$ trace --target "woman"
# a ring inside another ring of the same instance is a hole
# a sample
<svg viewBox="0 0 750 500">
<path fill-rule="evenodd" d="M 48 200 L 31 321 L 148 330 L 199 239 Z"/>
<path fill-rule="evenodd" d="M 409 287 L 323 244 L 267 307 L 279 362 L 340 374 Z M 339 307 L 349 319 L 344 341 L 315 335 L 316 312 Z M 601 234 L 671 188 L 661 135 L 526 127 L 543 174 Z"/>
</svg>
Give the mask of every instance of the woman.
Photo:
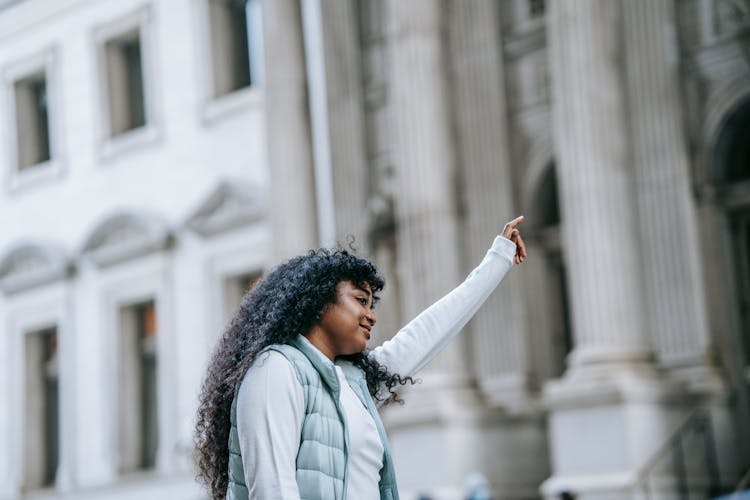
<svg viewBox="0 0 750 500">
<path fill-rule="evenodd" d="M 371 263 L 344 250 L 311 252 L 279 266 L 247 293 L 212 357 L 200 397 L 196 432 L 199 478 L 208 485 L 213 499 L 398 499 L 398 495 L 387 441 L 376 405 L 397 398 L 393 388 L 406 383 L 460 331 L 512 266 L 522 263 L 527 255 L 517 227 L 523 220 L 523 215 L 506 224 L 501 236 L 497 237 L 481 263 L 462 284 L 420 314 L 390 340 L 369 352 L 364 351 L 376 318 L 373 308 L 385 283 Z"/>
</svg>

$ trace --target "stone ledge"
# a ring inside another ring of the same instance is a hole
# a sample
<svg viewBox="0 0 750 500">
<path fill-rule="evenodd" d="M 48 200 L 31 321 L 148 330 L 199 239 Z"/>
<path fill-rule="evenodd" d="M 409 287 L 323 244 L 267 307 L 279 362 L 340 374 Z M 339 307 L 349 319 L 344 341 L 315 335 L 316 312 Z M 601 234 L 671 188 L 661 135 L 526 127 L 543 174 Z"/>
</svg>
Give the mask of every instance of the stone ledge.
<svg viewBox="0 0 750 500">
<path fill-rule="evenodd" d="M 634 365 L 632 366 L 605 366 L 587 370 L 586 376 L 583 368 L 577 373 L 547 383 L 543 392 L 543 405 L 550 410 L 579 409 L 605 405 L 634 402 L 647 403 L 687 403 L 693 399 L 686 391 L 684 384 L 649 365 L 643 366 Z"/>
</svg>

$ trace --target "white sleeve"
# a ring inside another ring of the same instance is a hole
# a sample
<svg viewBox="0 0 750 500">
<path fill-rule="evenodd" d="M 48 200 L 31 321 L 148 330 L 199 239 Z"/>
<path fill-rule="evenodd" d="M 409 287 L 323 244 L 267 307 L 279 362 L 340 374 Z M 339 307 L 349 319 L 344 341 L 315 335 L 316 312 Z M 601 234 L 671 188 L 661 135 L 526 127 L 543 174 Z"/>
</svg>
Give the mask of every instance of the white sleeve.
<svg viewBox="0 0 750 500">
<path fill-rule="evenodd" d="M 301 387 L 291 364 L 280 352 L 269 351 L 257 358 L 245 376 L 237 395 L 237 428 L 246 482 L 250 500 L 278 498 L 296 500 L 300 498 L 296 477 L 296 459 L 299 447 L 304 411 L 304 399 Z"/>
<path fill-rule="evenodd" d="M 404 376 L 413 376 L 439 353 L 446 345 L 466 324 L 474 315 L 490 294 L 496 288 L 513 264 L 516 247 L 515 243 L 501 236 L 497 236 L 481 263 L 468 276 L 464 282 L 422 312 L 405 326 L 391 339 L 371 351 L 369 355 L 391 372 Z"/>
</svg>

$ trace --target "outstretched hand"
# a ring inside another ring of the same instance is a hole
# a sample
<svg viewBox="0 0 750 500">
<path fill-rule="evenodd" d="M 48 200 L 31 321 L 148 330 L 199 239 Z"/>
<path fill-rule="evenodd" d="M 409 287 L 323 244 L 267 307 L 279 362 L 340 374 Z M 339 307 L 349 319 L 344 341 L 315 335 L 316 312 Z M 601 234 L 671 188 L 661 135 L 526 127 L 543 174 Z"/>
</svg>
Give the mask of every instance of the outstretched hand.
<svg viewBox="0 0 750 500">
<path fill-rule="evenodd" d="M 524 261 L 526 257 L 525 245 L 517 228 L 517 226 L 524 221 L 524 216 L 522 215 L 505 224 L 502 234 L 502 236 L 510 240 L 516 244 L 516 253 L 514 257 L 514 264 L 518 265 Z"/>
</svg>

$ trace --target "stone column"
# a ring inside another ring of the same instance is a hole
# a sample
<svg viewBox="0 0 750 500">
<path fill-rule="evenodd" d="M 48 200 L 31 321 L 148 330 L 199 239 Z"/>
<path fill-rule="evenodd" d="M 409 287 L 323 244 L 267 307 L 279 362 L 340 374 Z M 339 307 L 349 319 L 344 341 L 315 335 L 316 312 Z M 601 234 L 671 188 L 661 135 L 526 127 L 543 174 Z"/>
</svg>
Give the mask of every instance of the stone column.
<svg viewBox="0 0 750 500">
<path fill-rule="evenodd" d="M 699 249 L 698 225 L 690 178 L 687 140 L 685 136 L 680 86 L 678 80 L 679 49 L 676 30 L 675 5 L 669 2 L 653 2 L 638 0 L 623 4 L 627 52 L 626 61 L 629 71 L 627 77 L 632 125 L 635 177 L 638 188 L 639 223 L 643 255 L 649 255 L 643 261 L 649 322 L 653 327 L 655 349 L 663 361 L 672 366 L 699 367 L 705 362 L 710 350 L 706 304 Z"/>
<path fill-rule="evenodd" d="M 395 170 L 395 211 L 401 292 L 404 319 L 409 320 L 462 281 L 465 276 L 462 238 L 479 238 L 460 227 L 457 173 L 456 114 L 451 76 L 451 59 L 448 50 L 448 6 L 440 0 L 392 0 L 388 5 L 390 12 L 389 35 L 392 65 L 389 97 L 392 114 L 393 159 Z M 509 492 L 515 488 L 521 498 L 526 471 L 518 476 L 509 458 L 485 459 L 503 450 L 517 449 L 512 436 L 500 423 L 500 412 L 490 411 L 480 402 L 468 360 L 469 332 L 464 332 L 418 375 L 422 382 L 404 393 L 408 405 L 390 409 L 385 415 L 399 476 L 399 486 L 405 498 L 425 494 L 437 499 L 461 498 L 463 482 L 471 472 L 481 472 Z M 498 213 L 494 225 L 479 223 L 488 233 L 479 239 L 484 249 L 471 257 L 477 262 L 502 226 L 502 214 Z M 481 117 L 491 125 L 499 126 L 493 108 Z M 472 83 L 464 82 L 462 100 L 471 100 Z M 456 15 L 472 7 L 456 2 Z M 488 158 L 474 156 L 477 162 L 485 166 Z M 482 135 L 477 146 L 484 147 L 487 136 Z M 481 12 L 491 15 L 490 23 L 496 18 L 490 9 Z M 490 4 L 481 2 L 482 10 Z M 496 42 L 492 50 L 500 50 Z M 472 184 L 479 181 L 472 175 Z"/>
<path fill-rule="evenodd" d="M 733 448 L 731 426 L 718 424 L 732 420 L 730 393 L 725 375 L 717 364 L 708 323 L 708 306 L 701 253 L 701 241 L 714 238 L 700 236 L 697 210 L 692 191 L 692 183 L 679 80 L 679 52 L 677 34 L 676 4 L 669 2 L 652 2 L 648 0 L 623 2 L 625 43 L 628 48 L 626 59 L 634 158 L 642 249 L 646 291 L 647 316 L 651 325 L 655 351 L 661 363 L 677 378 L 688 384 L 691 394 L 701 397 L 712 413 L 717 443 L 716 450 L 722 471 L 732 470 L 736 454 Z"/>
<path fill-rule="evenodd" d="M 553 97 L 553 121 L 563 219 L 562 238 L 568 271 L 575 347 L 570 357 L 570 367 L 562 380 L 547 385 L 545 395 L 548 407 L 553 476 L 545 482 L 541 490 L 551 497 L 565 490 L 574 492 L 578 498 L 631 498 L 638 489 L 639 468 L 650 459 L 685 416 L 685 409 L 676 404 L 680 390 L 655 368 L 650 340 L 654 327 L 647 322 L 643 260 L 651 256 L 641 254 L 639 220 L 633 163 L 636 157 L 630 119 L 632 104 L 628 91 L 628 49 L 622 23 L 624 3 L 593 0 L 548 2 L 548 37 Z"/>
<path fill-rule="evenodd" d="M 463 273 L 467 273 L 483 256 L 491 239 L 501 231 L 505 222 L 517 215 L 511 166 L 506 95 L 506 68 L 504 62 L 499 3 L 494 0 L 473 0 L 469 2 L 447 3 L 448 41 L 457 152 L 457 167 L 461 190 L 460 201 L 465 222 L 460 236 L 465 254 Z M 524 283 L 529 271 L 523 265 L 507 275 L 499 288 L 493 292 L 470 324 L 470 330 L 464 333 L 470 341 L 469 357 L 471 374 L 476 377 L 481 394 L 488 407 L 482 413 L 490 423 L 477 424 L 481 444 L 473 451 L 497 457 L 492 463 L 484 463 L 477 469 L 487 477 L 492 487 L 492 498 L 530 498 L 535 496 L 538 485 L 549 476 L 545 420 L 532 392 L 529 336 L 527 332 Z"/>
<path fill-rule="evenodd" d="M 318 229 L 315 184 L 305 66 L 304 48 L 299 0 L 272 0 L 263 3 L 263 22 L 266 72 L 264 91 L 265 98 L 268 165 L 271 183 L 270 204 L 270 215 L 273 235 L 274 261 L 293 256 L 318 245 Z"/>
<path fill-rule="evenodd" d="M 572 312 L 576 346 L 570 360 L 577 366 L 600 363 L 631 362 L 648 362 L 651 354 L 644 317 L 643 287 L 635 190 L 629 136 L 628 108 L 624 69 L 620 62 L 624 53 L 618 21 L 621 15 L 619 2 L 599 2 L 595 0 L 574 0 L 570 2 L 551 2 L 549 16 L 549 50 L 552 73 L 554 139 L 558 156 L 558 175 L 562 197 L 561 204 L 565 220 L 562 235 L 570 277 L 572 296 Z"/>
<path fill-rule="evenodd" d="M 453 83 L 459 163 L 458 174 L 462 181 L 462 203 L 467 218 L 463 235 L 467 256 L 465 273 L 482 258 L 491 239 L 502 230 L 504 223 L 516 216 L 507 122 L 503 54 L 497 3 L 491 0 L 479 0 L 453 6 L 449 11 L 450 19 L 451 79 Z M 508 275 L 500 288 L 492 294 L 472 322 L 473 340 L 470 353 L 476 364 L 474 368 L 484 395 L 500 406 L 511 407 L 523 405 L 528 397 L 526 374 L 529 370 L 524 305 L 521 297 L 522 277 L 517 271 Z"/>
<path fill-rule="evenodd" d="M 365 243 L 365 212 L 368 198 L 366 150 L 364 136 L 364 124 L 362 90 L 356 2 L 334 2 L 319 0 L 321 28 L 319 32 L 324 61 L 325 109 L 328 144 L 335 215 L 335 239 L 344 244 L 349 235 L 354 236 L 360 249 Z"/>
<path fill-rule="evenodd" d="M 393 156 L 396 173 L 396 217 L 399 251 L 399 262 L 404 305 L 403 312 L 408 321 L 460 282 L 463 277 L 459 253 L 459 231 L 457 214 L 455 148 L 452 126 L 453 117 L 449 97 L 447 55 L 445 51 L 445 20 L 441 2 L 437 0 L 419 0 L 406 2 L 394 0 L 389 3 L 391 16 L 392 62 Z M 465 338 L 453 343 L 424 370 L 430 373 L 466 373 Z"/>
</svg>

